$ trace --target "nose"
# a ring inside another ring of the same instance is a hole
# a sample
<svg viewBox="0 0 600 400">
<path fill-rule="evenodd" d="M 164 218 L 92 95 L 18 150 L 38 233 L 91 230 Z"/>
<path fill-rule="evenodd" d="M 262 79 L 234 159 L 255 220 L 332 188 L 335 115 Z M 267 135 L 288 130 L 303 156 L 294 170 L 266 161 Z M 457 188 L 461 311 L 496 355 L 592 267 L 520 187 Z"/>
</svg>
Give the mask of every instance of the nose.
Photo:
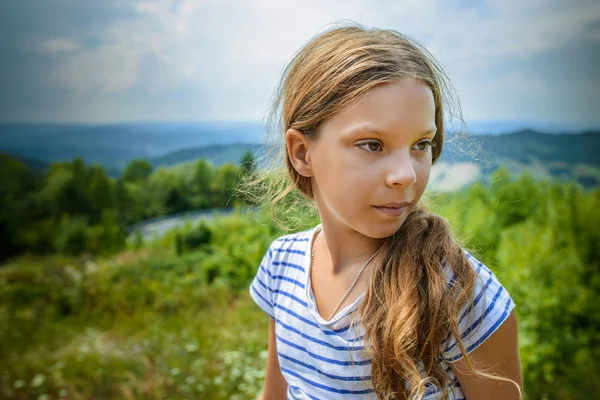
<svg viewBox="0 0 600 400">
<path fill-rule="evenodd" d="M 390 157 L 390 158 L 386 175 L 386 184 L 391 187 L 399 187 L 397 186 L 407 187 L 416 182 L 416 173 L 412 158 L 407 154 L 403 154 L 398 157 Z"/>
</svg>

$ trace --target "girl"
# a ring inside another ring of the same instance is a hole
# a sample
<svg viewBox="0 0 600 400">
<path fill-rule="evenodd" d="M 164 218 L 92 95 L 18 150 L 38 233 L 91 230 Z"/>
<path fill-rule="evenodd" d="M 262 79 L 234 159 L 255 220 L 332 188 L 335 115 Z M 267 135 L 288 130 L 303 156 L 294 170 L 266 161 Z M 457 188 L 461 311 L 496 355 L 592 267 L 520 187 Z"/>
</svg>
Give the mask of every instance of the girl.
<svg viewBox="0 0 600 400">
<path fill-rule="evenodd" d="M 329 30 L 312 39 L 296 55 L 284 71 L 273 113 L 281 125 L 284 163 L 290 183 L 281 192 L 275 184 L 273 204 L 295 189 L 316 206 L 321 223 L 311 229 L 280 237 L 271 244 L 249 289 L 254 301 L 271 317 L 265 384 L 261 399 L 520 399 L 521 372 L 513 301 L 492 272 L 457 244 L 445 220 L 426 211 L 420 201 L 429 179 L 432 164 L 440 158 L 444 139 L 444 114 L 450 86 L 434 58 L 413 40 L 392 30 L 367 29 L 356 24 Z M 263 171 L 250 185 L 273 183 Z"/>
</svg>

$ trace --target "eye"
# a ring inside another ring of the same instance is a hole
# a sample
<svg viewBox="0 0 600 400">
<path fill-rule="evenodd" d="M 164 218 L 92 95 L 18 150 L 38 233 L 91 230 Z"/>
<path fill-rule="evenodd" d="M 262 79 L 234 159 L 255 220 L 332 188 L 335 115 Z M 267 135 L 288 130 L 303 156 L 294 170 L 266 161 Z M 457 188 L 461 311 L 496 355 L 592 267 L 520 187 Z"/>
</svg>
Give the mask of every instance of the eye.
<svg viewBox="0 0 600 400">
<path fill-rule="evenodd" d="M 432 146 L 432 142 L 429 140 L 423 140 L 425 141 L 418 142 L 413 148 L 414 150 L 425 151 L 427 150 L 427 148 Z"/>
<path fill-rule="evenodd" d="M 381 149 L 381 143 L 377 141 L 370 141 L 358 145 L 357 147 L 358 147 L 369 153 L 376 152 L 377 152 L 377 149 Z"/>
</svg>

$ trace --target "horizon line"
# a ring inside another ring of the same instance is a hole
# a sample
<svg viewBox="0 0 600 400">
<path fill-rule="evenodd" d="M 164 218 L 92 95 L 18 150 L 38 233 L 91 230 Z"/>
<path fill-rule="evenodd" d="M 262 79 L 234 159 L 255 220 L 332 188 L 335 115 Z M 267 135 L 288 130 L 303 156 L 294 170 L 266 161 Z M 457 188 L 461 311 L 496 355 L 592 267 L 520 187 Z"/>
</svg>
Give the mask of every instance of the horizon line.
<svg viewBox="0 0 600 400">
<path fill-rule="evenodd" d="M 527 130 L 551 130 L 560 133 L 565 131 L 574 132 L 600 131 L 600 123 L 565 122 L 557 121 L 507 120 L 496 119 L 480 120 L 469 120 L 465 121 L 466 130 L 470 131 L 475 128 L 478 131 L 482 129 L 487 130 L 491 129 L 495 133 L 507 133 L 512 131 Z M 240 124 L 261 126 L 265 127 L 265 122 L 258 120 L 242 119 L 236 120 L 207 119 L 203 120 L 126 120 L 99 122 L 73 121 L 44 121 L 0 120 L 0 125 L 58 126 L 85 127 L 120 126 L 151 125 L 200 125 L 223 124 Z M 499 126 L 493 127 L 483 127 L 478 125 L 496 124 Z M 452 123 L 447 129 L 448 132 L 452 132 Z"/>
</svg>

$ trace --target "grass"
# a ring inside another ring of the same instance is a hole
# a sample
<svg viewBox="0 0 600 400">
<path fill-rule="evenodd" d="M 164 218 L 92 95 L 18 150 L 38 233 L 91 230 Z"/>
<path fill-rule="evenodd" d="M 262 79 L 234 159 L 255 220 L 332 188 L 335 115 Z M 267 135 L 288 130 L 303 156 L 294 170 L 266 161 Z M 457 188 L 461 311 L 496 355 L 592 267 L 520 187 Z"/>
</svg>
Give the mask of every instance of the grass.
<svg viewBox="0 0 600 400">
<path fill-rule="evenodd" d="M 2 349 L 0 353 L 0 397 L 8 399 L 110 399 L 114 398 L 135 399 L 246 399 L 256 397 L 263 383 L 268 335 L 268 318 L 252 301 L 247 290 L 233 291 L 225 285 L 203 285 L 201 268 L 191 268 L 184 274 L 172 265 L 173 257 L 153 255 L 154 273 L 143 271 L 143 265 L 150 260 L 149 254 L 129 252 L 108 260 L 100 261 L 86 273 L 86 263 L 77 260 L 24 258 L 0 270 L 0 313 Z M 170 282 L 165 277 L 179 276 Z M 15 282 L 27 282 L 21 287 Z"/>
</svg>

